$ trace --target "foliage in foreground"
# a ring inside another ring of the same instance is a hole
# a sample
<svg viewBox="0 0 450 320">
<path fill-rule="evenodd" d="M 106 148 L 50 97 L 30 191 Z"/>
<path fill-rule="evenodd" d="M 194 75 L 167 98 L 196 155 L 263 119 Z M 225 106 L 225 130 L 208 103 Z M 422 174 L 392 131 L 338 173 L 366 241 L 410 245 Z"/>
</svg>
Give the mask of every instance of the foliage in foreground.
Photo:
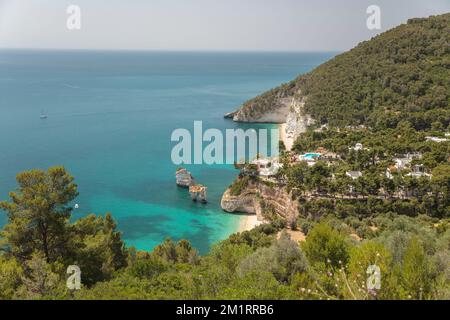
<svg viewBox="0 0 450 320">
<path fill-rule="evenodd" d="M 300 244 L 291 240 L 288 234 L 275 225 L 266 224 L 249 231 L 233 235 L 214 246 L 209 254 L 201 257 L 186 239 L 177 242 L 167 239 L 150 253 L 125 247 L 110 214 L 100 218 L 92 215 L 70 224 L 70 202 L 77 195 L 77 189 L 72 177 L 60 166 L 45 172 L 35 170 L 18 175 L 19 189 L 11 194 L 12 202 L 0 202 L 1 207 L 8 213 L 9 222 L 2 231 L 2 253 L 0 257 L 0 299 L 376 299 L 450 299 L 450 234 L 449 221 L 420 217 L 379 216 L 364 220 L 338 219 L 332 215 L 323 215 L 320 220 L 298 220 L 303 232 L 309 236 Z M 79 265 L 82 271 L 82 289 L 71 292 L 66 286 L 66 267 L 71 264 Z M 369 291 L 366 286 L 368 265 L 377 265 L 381 271 L 381 290 Z M 355 240 L 354 229 L 358 225 L 371 227 L 362 240 Z"/>
</svg>

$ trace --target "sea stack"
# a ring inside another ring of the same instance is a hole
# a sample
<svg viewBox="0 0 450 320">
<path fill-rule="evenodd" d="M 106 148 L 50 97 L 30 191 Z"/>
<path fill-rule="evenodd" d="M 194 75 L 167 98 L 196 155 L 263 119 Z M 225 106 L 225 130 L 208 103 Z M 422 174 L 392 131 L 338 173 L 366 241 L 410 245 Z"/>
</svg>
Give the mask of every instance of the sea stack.
<svg viewBox="0 0 450 320">
<path fill-rule="evenodd" d="M 177 186 L 185 188 L 189 188 L 191 186 L 195 184 L 195 182 L 194 178 L 191 173 L 184 168 L 178 168 L 176 172 L 176 182 Z"/>
<path fill-rule="evenodd" d="M 206 192 L 207 187 L 199 184 L 197 185 L 193 185 L 189 187 L 189 191 L 192 199 L 194 202 L 199 201 L 200 201 L 203 203 L 207 203 Z"/>
</svg>

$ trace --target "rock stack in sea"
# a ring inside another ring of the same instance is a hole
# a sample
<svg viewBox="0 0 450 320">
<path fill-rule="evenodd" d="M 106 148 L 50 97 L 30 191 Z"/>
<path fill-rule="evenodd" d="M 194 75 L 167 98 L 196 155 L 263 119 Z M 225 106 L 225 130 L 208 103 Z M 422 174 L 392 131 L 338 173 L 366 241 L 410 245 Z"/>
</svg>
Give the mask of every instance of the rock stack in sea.
<svg viewBox="0 0 450 320">
<path fill-rule="evenodd" d="M 180 187 L 189 188 L 189 192 L 191 196 L 192 200 L 196 202 L 199 201 L 203 203 L 207 203 L 207 198 L 206 193 L 207 187 L 196 183 L 194 178 L 191 173 L 184 168 L 178 168 L 176 172 L 176 184 Z"/>
<path fill-rule="evenodd" d="M 178 168 L 176 172 L 176 183 L 179 187 L 188 188 L 192 185 L 196 184 L 195 183 L 195 180 L 191 173 L 184 168 Z"/>
<path fill-rule="evenodd" d="M 189 187 L 189 191 L 192 199 L 194 202 L 199 201 L 203 203 L 207 203 L 207 199 L 206 194 L 207 187 L 206 187 L 202 185 L 193 185 Z"/>
</svg>

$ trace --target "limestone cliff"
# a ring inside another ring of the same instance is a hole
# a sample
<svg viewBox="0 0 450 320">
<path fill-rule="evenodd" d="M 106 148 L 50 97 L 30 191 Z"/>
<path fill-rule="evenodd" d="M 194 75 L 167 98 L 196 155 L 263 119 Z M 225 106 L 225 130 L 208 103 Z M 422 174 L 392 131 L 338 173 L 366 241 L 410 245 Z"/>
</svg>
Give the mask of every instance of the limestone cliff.
<svg viewBox="0 0 450 320">
<path fill-rule="evenodd" d="M 286 118 L 285 135 L 290 138 L 294 140 L 301 134 L 306 132 L 308 127 L 315 124 L 315 120 L 309 115 L 305 113 L 304 109 L 305 103 L 305 98 L 298 99 L 292 98 L 292 100 L 290 108 Z"/>
<path fill-rule="evenodd" d="M 299 214 L 299 206 L 297 201 L 292 201 L 291 195 L 282 187 L 269 186 L 262 182 L 251 182 L 241 192 L 238 196 L 231 195 L 230 188 L 224 194 L 221 201 L 221 206 L 224 211 L 232 213 L 237 212 L 255 214 L 258 216 L 258 220 L 263 220 L 264 212 L 264 207 L 270 206 L 275 212 L 279 216 L 289 221 L 295 220 Z"/>
</svg>

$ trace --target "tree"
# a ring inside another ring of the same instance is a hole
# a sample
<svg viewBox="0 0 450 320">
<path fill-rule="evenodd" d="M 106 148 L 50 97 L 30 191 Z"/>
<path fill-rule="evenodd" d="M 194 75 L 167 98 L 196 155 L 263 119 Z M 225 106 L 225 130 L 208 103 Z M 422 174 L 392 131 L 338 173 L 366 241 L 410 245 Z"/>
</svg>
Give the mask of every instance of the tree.
<svg viewBox="0 0 450 320">
<path fill-rule="evenodd" d="M 145 278 L 151 278 L 158 275 L 167 270 L 168 267 L 166 262 L 164 262 L 161 258 L 153 257 L 148 257 L 141 259 L 137 259 L 130 268 L 129 273 L 133 276 L 140 279 Z"/>
<path fill-rule="evenodd" d="M 19 286 L 22 284 L 23 269 L 17 262 L 14 258 L 7 259 L 7 258 L 0 256 L 0 300 L 12 299 Z"/>
<path fill-rule="evenodd" d="M 386 249 L 383 244 L 372 241 L 368 241 L 359 246 L 351 249 L 350 258 L 348 270 L 349 274 L 346 288 L 352 297 L 358 296 L 362 293 L 365 298 L 367 298 L 369 294 L 366 287 L 367 269 L 372 265 L 380 268 L 381 284 L 380 292 L 376 292 L 376 296 L 389 299 L 391 296 L 393 289 L 390 285 L 390 275 L 389 275 L 392 259 L 389 252 Z"/>
<path fill-rule="evenodd" d="M 82 271 L 82 281 L 84 285 L 91 285 L 99 281 L 110 279 L 116 270 L 126 267 L 128 254 L 121 236 L 120 232 L 116 231 L 116 225 L 109 212 L 104 217 L 92 215 L 79 219 L 75 224 L 71 225 L 71 249 L 72 255 L 67 259 L 72 263 L 78 265 Z"/>
<path fill-rule="evenodd" d="M 306 240 L 301 246 L 311 264 L 322 265 L 328 265 L 334 268 L 338 268 L 342 265 L 346 265 L 349 258 L 349 245 L 344 235 L 333 229 L 326 223 L 324 222 L 318 224 L 310 231 Z"/>
<path fill-rule="evenodd" d="M 41 298 L 51 294 L 55 290 L 58 285 L 59 280 L 59 276 L 53 272 L 51 265 L 46 261 L 46 257 L 41 253 L 34 253 L 31 258 L 31 259 L 26 262 L 26 270 L 25 275 L 22 279 L 24 286 L 19 291 L 19 295 L 23 296 L 24 298 L 31 299 Z"/>
<path fill-rule="evenodd" d="M 422 246 L 417 237 L 413 237 L 410 242 L 403 257 L 402 268 L 402 284 L 407 293 L 414 299 L 425 299 L 430 297 L 434 279 L 431 268 L 430 262 Z"/>
<path fill-rule="evenodd" d="M 189 241 L 183 239 L 175 243 L 169 238 L 166 238 L 163 243 L 155 247 L 152 254 L 156 257 L 160 258 L 168 262 L 177 263 L 191 263 L 195 264 L 198 260 L 198 254 L 197 250 L 192 247 Z"/>
<path fill-rule="evenodd" d="M 431 187 L 433 191 L 435 207 L 436 207 L 437 215 L 441 217 L 450 217 L 450 164 L 441 164 L 432 171 L 433 175 L 431 183 Z"/>
<path fill-rule="evenodd" d="M 289 236 L 284 231 L 281 235 L 279 240 L 274 242 L 274 244 L 268 248 L 260 248 L 254 253 L 243 260 L 238 267 L 237 271 L 238 275 L 242 277 L 251 272 L 264 271 L 270 272 L 279 282 L 286 283 L 290 280 L 295 273 L 300 272 L 305 272 L 307 268 L 307 261 L 305 256 L 298 246 L 298 244 L 291 240 Z"/>
<path fill-rule="evenodd" d="M 11 202 L 4 201 L 0 203 L 0 208 L 6 211 L 8 215 L 8 223 L 4 228 L 2 235 L 9 246 L 4 249 L 9 251 L 17 258 L 22 261 L 30 258 L 33 252 L 42 252 L 47 262 L 52 262 L 65 254 L 68 240 L 67 224 L 72 210 L 69 204 L 78 194 L 77 185 L 73 183 L 74 178 L 62 167 L 52 167 L 47 172 L 40 170 L 32 170 L 17 174 L 18 190 L 9 194 Z"/>
</svg>

